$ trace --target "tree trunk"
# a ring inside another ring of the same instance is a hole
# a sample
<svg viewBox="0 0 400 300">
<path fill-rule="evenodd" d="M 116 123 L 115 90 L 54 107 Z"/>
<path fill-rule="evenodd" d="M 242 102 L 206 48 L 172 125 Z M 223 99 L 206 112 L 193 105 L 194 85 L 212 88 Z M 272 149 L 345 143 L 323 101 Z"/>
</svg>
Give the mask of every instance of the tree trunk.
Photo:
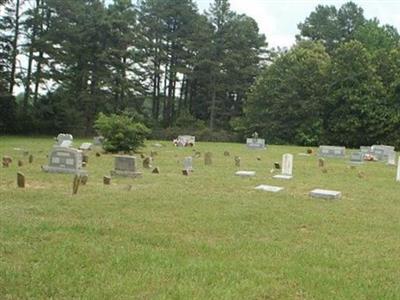
<svg viewBox="0 0 400 300">
<path fill-rule="evenodd" d="M 15 19 L 15 23 L 14 34 L 12 44 L 12 64 L 11 68 L 10 81 L 9 92 L 12 96 L 14 89 L 15 83 L 16 67 L 18 51 L 18 41 L 19 33 L 20 17 L 19 13 L 20 5 L 20 0 L 16 0 Z"/>
</svg>

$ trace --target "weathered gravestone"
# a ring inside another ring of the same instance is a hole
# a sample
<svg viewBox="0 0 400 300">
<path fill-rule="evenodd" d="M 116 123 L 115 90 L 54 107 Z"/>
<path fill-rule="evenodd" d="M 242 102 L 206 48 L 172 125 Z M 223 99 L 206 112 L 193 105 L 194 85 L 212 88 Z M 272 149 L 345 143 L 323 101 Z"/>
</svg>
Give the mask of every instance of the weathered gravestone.
<svg viewBox="0 0 400 300">
<path fill-rule="evenodd" d="M 110 185 L 111 183 L 111 177 L 109 176 L 103 176 L 103 184 L 106 185 Z"/>
<path fill-rule="evenodd" d="M 282 158 L 282 173 L 279 175 L 272 176 L 274 177 L 272 178 L 281 179 L 290 179 L 294 176 L 292 176 L 293 168 L 293 155 L 291 154 L 284 154 Z"/>
<path fill-rule="evenodd" d="M 58 173 L 86 174 L 88 173 L 82 169 L 82 151 L 77 149 L 72 148 L 58 147 L 54 147 L 49 155 L 49 165 L 41 167 L 45 172 Z"/>
<path fill-rule="evenodd" d="M 73 136 L 70 134 L 65 134 L 61 133 L 57 136 L 56 141 L 57 139 L 57 145 L 61 147 L 67 147 L 67 148 L 72 146 L 73 140 Z"/>
<path fill-rule="evenodd" d="M 342 195 L 342 193 L 338 191 L 327 190 L 321 189 L 313 189 L 309 194 L 310 196 L 314 198 L 331 199 L 340 199 Z"/>
<path fill-rule="evenodd" d="M 183 170 L 185 170 L 189 172 L 193 172 L 193 159 L 190 155 L 189 157 L 185 157 L 183 163 Z"/>
<path fill-rule="evenodd" d="M 236 167 L 240 167 L 241 162 L 241 158 L 239 156 L 235 156 L 234 158 L 235 164 Z"/>
<path fill-rule="evenodd" d="M 285 188 L 281 187 L 266 185 L 260 185 L 255 188 L 257 190 L 259 190 L 268 192 L 272 192 L 275 193 L 283 190 Z"/>
<path fill-rule="evenodd" d="M 33 154 L 29 155 L 29 159 L 28 160 L 30 164 L 32 164 L 34 159 L 33 155 L 31 155 Z"/>
<path fill-rule="evenodd" d="M 150 169 L 152 166 L 152 161 L 153 161 L 152 157 L 147 157 L 143 159 L 143 168 L 148 169 Z"/>
<path fill-rule="evenodd" d="M 373 153 L 372 152 L 371 147 L 369 146 L 360 146 L 360 151 L 365 157 L 365 155 Z"/>
<path fill-rule="evenodd" d="M 318 155 L 321 157 L 340 158 L 344 158 L 345 156 L 345 147 L 335 146 L 320 146 L 319 149 Z"/>
<path fill-rule="evenodd" d="M 319 168 L 323 168 L 325 165 L 325 160 L 323 158 L 319 158 L 318 160 L 318 164 Z"/>
<path fill-rule="evenodd" d="M 160 170 L 159 167 L 155 167 L 152 171 L 153 174 L 160 174 Z"/>
<path fill-rule="evenodd" d="M 399 156 L 398 161 L 397 170 L 396 181 L 400 182 L 400 158 Z"/>
<path fill-rule="evenodd" d="M 25 175 L 23 173 L 19 172 L 17 174 L 17 186 L 20 188 L 25 188 Z"/>
<path fill-rule="evenodd" d="M 205 165 L 212 165 L 212 153 L 210 152 L 206 152 L 204 156 L 204 161 Z"/>
<path fill-rule="evenodd" d="M 12 158 L 9 156 L 3 156 L 2 160 L 2 164 L 4 168 L 8 168 L 9 166 L 12 162 Z"/>
<path fill-rule="evenodd" d="M 357 152 L 352 152 L 350 156 L 350 163 L 355 164 L 362 164 L 363 162 L 364 154 L 360 151 L 355 151 Z"/>
<path fill-rule="evenodd" d="M 116 155 L 114 158 L 114 168 L 115 169 L 110 172 L 112 176 L 118 175 L 116 176 L 132 177 L 134 178 L 139 177 L 143 174 L 137 170 L 137 159 L 135 156 L 123 155 Z"/>
<path fill-rule="evenodd" d="M 101 146 L 104 140 L 104 137 L 102 136 L 95 136 L 93 139 L 93 144 L 97 146 Z"/>
<path fill-rule="evenodd" d="M 396 152 L 394 151 L 390 151 L 388 154 L 388 156 L 387 165 L 391 166 L 395 166 L 396 164 Z"/>
</svg>

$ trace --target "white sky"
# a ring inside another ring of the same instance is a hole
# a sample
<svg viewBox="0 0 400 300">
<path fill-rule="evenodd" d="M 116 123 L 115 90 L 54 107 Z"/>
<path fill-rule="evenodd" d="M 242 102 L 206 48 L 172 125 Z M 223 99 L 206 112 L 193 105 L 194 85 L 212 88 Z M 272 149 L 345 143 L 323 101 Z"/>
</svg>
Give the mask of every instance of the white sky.
<svg viewBox="0 0 400 300">
<path fill-rule="evenodd" d="M 230 0 L 231 10 L 240 13 L 244 13 L 253 18 L 257 21 L 261 32 L 265 34 L 270 47 L 289 47 L 294 43 L 296 34 L 298 33 L 297 24 L 304 21 L 307 16 L 313 11 L 318 4 L 327 5 L 334 5 L 338 8 L 348 1 L 340 0 L 243 0 Z M 381 24 L 388 24 L 396 27 L 400 32 L 400 0 L 353 0 L 354 3 L 363 8 L 365 17 L 369 19 L 376 17 L 380 20 Z M 198 5 L 200 11 L 208 9 L 210 4 L 214 0 L 194 0 Z"/>
</svg>

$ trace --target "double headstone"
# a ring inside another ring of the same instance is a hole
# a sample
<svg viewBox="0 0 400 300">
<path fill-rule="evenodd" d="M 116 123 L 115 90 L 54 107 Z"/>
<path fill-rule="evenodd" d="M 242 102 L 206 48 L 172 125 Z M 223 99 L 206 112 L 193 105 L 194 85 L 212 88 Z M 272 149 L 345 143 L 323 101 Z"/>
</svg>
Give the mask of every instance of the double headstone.
<svg viewBox="0 0 400 300">
<path fill-rule="evenodd" d="M 59 173 L 87 174 L 82 168 L 82 151 L 77 149 L 72 148 L 60 147 L 54 147 L 49 155 L 49 165 L 41 167 L 46 172 Z"/>
<path fill-rule="evenodd" d="M 264 149 L 266 148 L 265 144 L 265 140 L 264 139 L 256 138 L 247 138 L 246 143 L 247 147 L 251 149 Z"/>
<path fill-rule="evenodd" d="M 282 173 L 279 175 L 272 176 L 275 178 L 280 179 L 291 179 L 293 176 L 293 155 L 291 154 L 284 154 L 282 158 Z"/>
<path fill-rule="evenodd" d="M 115 169 L 111 171 L 111 175 L 113 176 L 115 175 L 127 177 L 139 177 L 143 174 L 137 170 L 137 159 L 135 156 L 123 155 L 116 155 L 114 163 L 115 163 L 114 168 Z"/>
<path fill-rule="evenodd" d="M 392 152 L 395 150 L 393 146 L 379 145 L 373 145 L 371 148 L 372 155 L 378 160 L 381 161 L 387 160 L 391 152 Z"/>
<path fill-rule="evenodd" d="M 321 157 L 341 158 L 344 158 L 345 156 L 345 147 L 335 146 L 320 146 L 318 155 Z"/>
</svg>

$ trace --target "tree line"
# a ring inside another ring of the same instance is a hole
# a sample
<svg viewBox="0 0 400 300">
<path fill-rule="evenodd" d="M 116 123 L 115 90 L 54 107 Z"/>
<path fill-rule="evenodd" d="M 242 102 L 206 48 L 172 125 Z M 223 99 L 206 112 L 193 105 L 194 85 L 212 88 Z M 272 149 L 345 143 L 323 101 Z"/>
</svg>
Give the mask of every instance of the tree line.
<svg viewBox="0 0 400 300">
<path fill-rule="evenodd" d="M 141 0 L 133 4 L 131 0 L 80 0 L 70 1 L 48 0 L 3 0 L 0 4 L 0 131 L 4 133 L 55 133 L 65 131 L 85 135 L 92 134 L 94 121 L 99 113 L 127 114 L 162 135 L 156 137 L 169 137 L 179 133 L 193 133 L 209 140 L 218 135 L 222 139 L 241 138 L 256 131 L 270 143 L 285 143 L 305 145 L 334 144 L 353 146 L 376 143 L 400 144 L 399 124 L 400 116 L 400 62 L 399 33 L 393 26 L 380 24 L 379 20 L 365 18 L 362 8 L 350 1 L 340 7 L 320 5 L 300 24 L 296 42 L 290 49 L 267 49 L 266 37 L 260 33 L 256 22 L 251 17 L 231 11 L 228 0 L 214 0 L 207 11 L 201 13 L 193 0 Z"/>
<path fill-rule="evenodd" d="M 245 95 L 258 73 L 260 65 L 265 58 L 266 44 L 265 36 L 260 33 L 256 22 L 248 16 L 231 11 L 228 0 L 215 0 L 207 12 L 201 13 L 192 0 L 143 0 L 134 4 L 129 0 L 115 0 L 106 2 L 99 0 L 80 0 L 70 1 L 48 0 L 8 0 L 3 9 L 0 21 L 0 39 L 1 89 L 3 97 L 3 112 L 9 111 L 3 117 L 3 131 L 36 131 L 44 133 L 69 130 L 81 134 L 91 134 L 96 114 L 128 112 L 154 128 L 169 128 L 182 123 L 195 123 L 211 129 L 230 129 L 229 120 L 242 114 Z M 14 104 L 9 96 L 15 95 L 17 89 L 21 91 Z"/>
</svg>

